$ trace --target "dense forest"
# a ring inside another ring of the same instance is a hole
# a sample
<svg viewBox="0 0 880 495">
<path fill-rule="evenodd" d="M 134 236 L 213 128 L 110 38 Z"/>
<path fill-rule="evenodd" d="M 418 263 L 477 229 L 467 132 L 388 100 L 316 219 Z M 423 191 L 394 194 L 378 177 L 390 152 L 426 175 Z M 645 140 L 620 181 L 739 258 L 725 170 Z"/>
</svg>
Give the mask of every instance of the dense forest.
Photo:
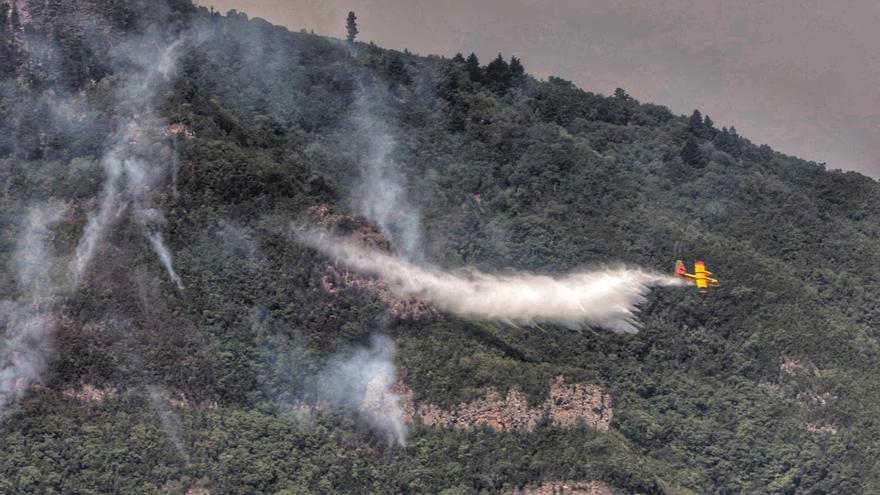
<svg viewBox="0 0 880 495">
<path fill-rule="evenodd" d="M 2 333 L 0 388 L 0 493 L 186 493 L 190 494 L 433 493 L 452 494 L 505 493 L 555 480 L 598 482 L 618 493 L 872 493 L 880 491 L 880 379 L 874 371 L 880 356 L 880 249 L 880 186 L 867 177 L 777 153 L 700 114 L 676 115 L 662 105 L 639 102 L 621 88 L 609 96 L 588 92 L 561 78 L 534 79 L 516 56 L 419 56 L 360 42 L 291 31 L 234 11 L 224 14 L 180 0 L 0 1 L 0 290 Z M 653 291 L 639 313 L 641 332 L 634 334 L 546 325 L 527 327 L 461 318 L 435 310 L 403 315 L 367 283 L 326 288 L 333 261 L 291 236 L 293 226 L 329 218 L 336 230 L 380 232 L 393 252 L 436 267 L 560 274 L 580 268 L 621 263 L 668 272 L 677 258 L 708 260 L 723 287 L 707 295 L 673 287 Z M 395 379 L 412 391 L 415 402 L 450 409 L 497 392 L 521 391 L 532 405 L 545 402 L 554 378 L 599 386 L 611 396 L 614 415 L 607 431 L 581 423 L 564 427 L 543 418 L 531 429 L 443 428 L 412 421 L 405 441 L 395 442 L 342 400 L 311 415 L 298 410 L 302 397 L 323 396 L 315 376 L 337 376 L 340 362 L 355 356 L 392 360 Z M 23 354 L 39 355 L 39 369 L 25 385 L 16 377 Z M 377 187 L 400 198 L 390 209 L 364 208 Z M 92 248 L 82 242 L 103 217 L 107 226 Z M 90 260 L 69 283 L 68 268 L 81 258 Z"/>
</svg>

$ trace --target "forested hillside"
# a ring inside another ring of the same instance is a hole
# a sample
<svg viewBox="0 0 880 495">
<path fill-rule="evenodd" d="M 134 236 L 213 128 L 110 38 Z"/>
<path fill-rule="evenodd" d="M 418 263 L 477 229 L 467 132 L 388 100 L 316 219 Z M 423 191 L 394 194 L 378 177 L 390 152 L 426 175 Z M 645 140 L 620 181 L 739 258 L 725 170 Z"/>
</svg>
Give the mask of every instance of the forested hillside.
<svg viewBox="0 0 880 495">
<path fill-rule="evenodd" d="M 0 3 L 0 296 L 0 437 L 0 493 L 380 493 L 524 493 L 559 482 L 588 485 L 578 493 L 872 493 L 880 491 L 880 378 L 876 373 L 880 333 L 880 187 L 873 179 L 773 152 L 700 115 L 682 116 L 619 91 L 604 97 L 561 79 L 537 80 L 527 74 L 529 63 L 506 54 L 486 63 L 472 56 L 424 56 L 288 30 L 233 11 L 224 15 L 185 1 L 32 0 Z M 353 235 L 402 258 L 439 268 L 560 275 L 580 268 L 622 264 L 669 273 L 676 259 L 706 259 L 723 286 L 705 296 L 690 288 L 657 288 L 642 307 L 636 335 L 547 324 L 526 326 L 458 317 L 388 293 L 379 279 L 352 274 L 293 235 L 304 224 Z M 384 390 L 377 405 L 369 403 L 377 386 Z"/>
</svg>

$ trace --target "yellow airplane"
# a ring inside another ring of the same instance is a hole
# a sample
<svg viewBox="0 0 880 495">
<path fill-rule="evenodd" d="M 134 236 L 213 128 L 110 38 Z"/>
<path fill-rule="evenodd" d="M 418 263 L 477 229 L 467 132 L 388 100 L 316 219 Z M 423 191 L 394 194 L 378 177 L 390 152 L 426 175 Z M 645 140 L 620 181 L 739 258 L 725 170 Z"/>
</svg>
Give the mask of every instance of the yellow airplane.
<svg viewBox="0 0 880 495">
<path fill-rule="evenodd" d="M 701 261 L 696 261 L 694 265 L 694 274 L 687 273 L 684 261 L 678 260 L 675 266 L 675 271 L 674 275 L 679 278 L 687 279 L 695 284 L 700 293 L 707 293 L 709 288 L 714 288 L 720 285 L 718 280 L 710 277 L 711 273 L 706 268 L 705 262 Z"/>
</svg>

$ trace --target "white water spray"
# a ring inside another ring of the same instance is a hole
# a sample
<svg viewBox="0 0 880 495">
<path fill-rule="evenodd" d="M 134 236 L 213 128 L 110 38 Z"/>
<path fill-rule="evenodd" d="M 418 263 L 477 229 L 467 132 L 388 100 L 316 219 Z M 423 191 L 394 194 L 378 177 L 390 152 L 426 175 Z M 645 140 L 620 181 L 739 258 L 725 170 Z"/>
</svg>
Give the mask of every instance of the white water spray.
<svg viewBox="0 0 880 495">
<path fill-rule="evenodd" d="M 378 251 L 364 248 L 330 234 L 313 231 L 298 234 L 299 239 L 353 270 L 380 277 L 397 296 L 423 300 L 442 310 L 466 317 L 506 322 L 517 325 L 533 325 L 541 323 L 553 323 L 576 329 L 591 326 L 602 327 L 620 333 L 637 333 L 639 326 L 635 314 L 651 287 L 681 285 L 681 281 L 671 276 L 646 270 L 629 268 L 612 268 L 573 273 L 559 278 L 529 274 L 493 275 L 471 270 L 453 274 L 431 267 L 419 266 Z"/>
</svg>

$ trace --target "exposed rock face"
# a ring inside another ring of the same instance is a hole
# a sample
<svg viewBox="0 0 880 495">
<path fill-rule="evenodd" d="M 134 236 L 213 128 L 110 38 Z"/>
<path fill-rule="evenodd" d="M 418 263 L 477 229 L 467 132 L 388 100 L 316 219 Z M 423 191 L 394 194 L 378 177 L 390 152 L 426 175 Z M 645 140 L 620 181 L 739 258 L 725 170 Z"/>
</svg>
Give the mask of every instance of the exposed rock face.
<svg viewBox="0 0 880 495">
<path fill-rule="evenodd" d="M 612 398 L 598 386 L 589 384 L 578 384 L 566 385 L 562 376 L 558 376 L 551 384 L 550 393 L 546 405 L 549 414 L 554 423 L 560 426 L 570 427 L 575 425 L 580 420 L 584 420 L 589 426 L 601 430 L 607 430 L 613 417 Z"/>
<path fill-rule="evenodd" d="M 441 428 L 465 429 L 485 425 L 496 431 L 532 430 L 542 418 L 548 417 L 554 425 L 562 427 L 575 427 L 580 420 L 594 429 L 607 430 L 613 417 L 612 398 L 598 386 L 587 384 L 565 384 L 563 377 L 559 376 L 551 381 L 547 401 L 536 407 L 530 407 L 526 394 L 512 388 L 504 398 L 495 390 L 488 391 L 485 398 L 461 404 L 450 410 L 446 410 L 434 404 L 415 404 L 413 397 L 413 392 L 402 384 L 396 385 L 396 392 L 400 396 L 405 421 L 411 422 L 418 418 L 424 425 Z"/>
<path fill-rule="evenodd" d="M 390 244 L 381 232 L 361 217 L 353 217 L 335 212 L 327 205 L 316 205 L 308 209 L 309 219 L 315 224 L 326 229 L 336 231 L 361 245 L 390 253 Z"/>
<path fill-rule="evenodd" d="M 537 486 L 528 486 L 521 489 L 515 489 L 512 495 L 614 495 L 617 493 L 611 487 L 604 483 L 598 482 L 555 481 L 550 481 Z"/>
<path fill-rule="evenodd" d="M 186 140 L 190 140 L 195 137 L 195 133 L 185 125 L 180 123 L 174 123 L 176 124 L 171 124 L 165 127 L 163 134 L 167 137 L 178 136 Z"/>
<path fill-rule="evenodd" d="M 392 316 L 403 319 L 418 319 L 434 312 L 428 304 L 412 298 L 401 299 L 394 295 L 381 278 L 361 275 L 328 263 L 327 274 L 322 281 L 323 289 L 332 295 L 349 288 L 356 288 L 368 291 L 376 295 L 387 307 Z M 364 246 L 386 252 L 390 252 L 390 244 L 380 232 L 363 218 L 355 218 L 333 212 L 327 205 L 318 205 L 309 209 L 309 216 L 314 223 L 329 230 L 342 231 L 346 237 Z"/>
<path fill-rule="evenodd" d="M 70 387 L 66 388 L 62 391 L 62 395 L 70 399 L 80 402 L 101 402 L 106 399 L 116 397 L 119 393 L 116 389 L 112 388 L 98 387 L 92 384 L 84 383 L 78 388 Z"/>
<path fill-rule="evenodd" d="M 112 400 L 119 397 L 141 395 L 144 393 L 133 388 L 124 389 L 120 389 L 113 387 L 99 386 L 89 383 L 83 383 L 78 386 L 69 386 L 61 390 L 61 395 L 66 398 L 80 403 L 95 402 L 102 402 L 106 400 Z M 183 392 L 177 391 L 168 391 L 167 402 L 172 406 L 179 409 L 216 409 L 218 406 L 217 402 L 212 400 L 199 402 L 194 401 L 186 396 Z"/>
<path fill-rule="evenodd" d="M 839 431 L 835 426 L 829 424 L 825 424 L 805 422 L 802 426 L 808 431 L 815 433 L 826 433 L 834 435 Z"/>
<path fill-rule="evenodd" d="M 808 361 L 796 359 L 786 356 L 782 356 L 779 363 L 779 375 L 775 382 L 760 382 L 759 387 L 778 397 L 792 401 L 797 404 L 802 420 L 800 426 L 810 432 L 836 434 L 838 429 L 835 425 L 824 422 L 810 421 L 805 418 L 815 417 L 817 412 L 821 414 L 824 408 L 837 397 L 826 390 L 823 381 L 826 372 Z"/>
</svg>

